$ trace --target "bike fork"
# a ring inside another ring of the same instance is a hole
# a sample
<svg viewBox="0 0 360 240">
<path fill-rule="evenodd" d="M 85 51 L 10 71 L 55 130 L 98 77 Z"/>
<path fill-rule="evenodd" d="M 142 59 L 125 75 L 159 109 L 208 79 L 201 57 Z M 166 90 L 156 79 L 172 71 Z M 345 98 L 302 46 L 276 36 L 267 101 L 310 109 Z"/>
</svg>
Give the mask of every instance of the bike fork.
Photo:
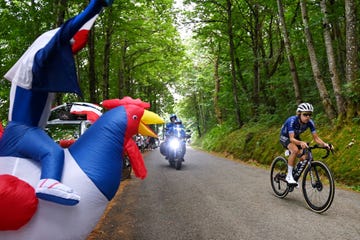
<svg viewBox="0 0 360 240">
<path fill-rule="evenodd" d="M 309 175 L 310 173 L 311 186 L 314 188 L 318 188 L 318 191 L 320 187 L 321 189 L 321 183 L 320 179 L 319 174 L 316 168 L 311 166 L 310 164 Z"/>
</svg>

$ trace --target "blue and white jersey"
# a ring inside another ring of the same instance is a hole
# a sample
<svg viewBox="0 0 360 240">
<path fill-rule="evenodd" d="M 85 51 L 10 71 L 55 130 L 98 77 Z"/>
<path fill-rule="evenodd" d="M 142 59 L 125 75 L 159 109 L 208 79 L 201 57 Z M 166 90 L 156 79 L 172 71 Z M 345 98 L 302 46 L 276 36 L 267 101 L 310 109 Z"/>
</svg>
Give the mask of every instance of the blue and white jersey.
<svg viewBox="0 0 360 240">
<path fill-rule="evenodd" d="M 308 128 L 310 129 L 311 133 L 315 133 L 316 131 L 314 122 L 310 119 L 311 120 L 307 123 L 300 123 L 300 120 L 298 116 L 291 116 L 286 120 L 281 129 L 281 131 L 280 135 L 289 138 L 289 133 L 294 133 L 296 139 L 297 138 L 298 139 L 299 138 L 301 133 L 305 132 Z"/>
</svg>

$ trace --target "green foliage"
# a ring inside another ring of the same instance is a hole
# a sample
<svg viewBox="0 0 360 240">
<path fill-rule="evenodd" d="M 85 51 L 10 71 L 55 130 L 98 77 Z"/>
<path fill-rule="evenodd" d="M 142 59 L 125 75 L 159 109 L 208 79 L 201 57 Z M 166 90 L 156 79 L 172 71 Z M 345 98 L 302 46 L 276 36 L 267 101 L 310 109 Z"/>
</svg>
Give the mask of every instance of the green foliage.
<svg viewBox="0 0 360 240">
<path fill-rule="evenodd" d="M 0 79 L 0 85 L 4 87 L 1 87 L 0 90 L 0 121 L 3 121 L 7 120 L 9 104 L 9 96 L 10 82 L 4 79 Z"/>
<path fill-rule="evenodd" d="M 105 98 L 120 98 L 127 95 L 151 102 L 152 108 L 161 111 L 173 107 L 168 105 L 174 102 L 172 94 L 168 89 L 168 85 L 173 84 L 180 78 L 180 71 L 187 60 L 184 55 L 184 49 L 175 26 L 175 16 L 172 10 L 173 0 L 149 1 L 115 1 L 111 8 L 105 8 L 93 27 L 95 52 L 93 58 L 89 58 L 89 49 L 85 48 L 76 55 L 78 77 L 84 98 L 80 99 L 76 96 L 63 94 L 59 103 L 76 100 L 89 101 L 93 99 L 98 103 Z M 18 1 L 0 1 L 0 24 L 4 27 L 0 28 L 0 73 L 2 77 L 36 38 L 40 34 L 53 28 L 62 23 L 57 21 L 63 17 L 65 21 L 77 14 L 86 6 L 86 2 L 68 1 L 39 0 L 30 2 Z M 9 83 L 1 88 L 0 95 L 1 104 L 8 104 Z M 5 118 L 7 108 L 1 108 L 1 117 Z M 91 65 L 95 68 L 93 73 L 88 73 Z M 90 83 L 89 78 L 95 78 L 94 82 Z M 105 65 L 105 59 L 109 61 Z M 108 73 L 108 79 L 104 76 Z M 106 48 L 110 49 L 107 53 Z"/>
<path fill-rule="evenodd" d="M 229 126 L 225 124 L 222 125 L 219 125 L 210 130 L 206 135 L 206 137 L 201 139 L 203 140 L 200 142 L 202 143 L 202 147 L 207 150 L 214 151 L 221 151 L 222 149 L 222 139 L 225 139 L 227 135 L 231 132 L 232 129 L 231 126 Z"/>
<path fill-rule="evenodd" d="M 336 152 L 335 156 L 330 162 L 328 159 L 327 163 L 334 173 L 335 178 L 340 181 L 348 185 L 353 185 L 360 186 L 360 158 L 359 154 L 360 150 L 360 140 L 359 136 L 360 132 L 358 124 L 354 124 L 345 126 L 337 131 L 336 132 L 332 131 L 329 136 L 330 139 L 333 139 L 332 142 L 335 146 Z"/>
</svg>

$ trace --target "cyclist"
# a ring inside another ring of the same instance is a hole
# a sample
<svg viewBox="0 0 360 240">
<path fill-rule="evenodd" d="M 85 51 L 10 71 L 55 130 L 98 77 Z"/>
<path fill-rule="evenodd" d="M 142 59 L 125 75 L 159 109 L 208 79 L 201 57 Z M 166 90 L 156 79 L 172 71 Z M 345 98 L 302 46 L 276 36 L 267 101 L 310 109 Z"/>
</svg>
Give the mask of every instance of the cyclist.
<svg viewBox="0 0 360 240">
<path fill-rule="evenodd" d="M 313 111 L 313 106 L 309 103 L 301 103 L 297 108 L 296 115 L 288 118 L 283 125 L 281 129 L 280 136 L 280 142 L 283 147 L 289 150 L 290 154 L 288 158 L 288 171 L 287 175 L 286 180 L 288 184 L 297 186 L 297 182 L 294 180 L 292 172 L 295 165 L 295 159 L 297 156 L 300 157 L 300 161 L 304 160 L 306 156 L 302 156 L 303 149 L 308 148 L 308 144 L 300 139 L 300 134 L 304 132 L 309 128 L 315 142 L 323 147 L 330 148 L 329 144 L 326 143 L 317 135 L 314 122 L 311 118 Z"/>
</svg>

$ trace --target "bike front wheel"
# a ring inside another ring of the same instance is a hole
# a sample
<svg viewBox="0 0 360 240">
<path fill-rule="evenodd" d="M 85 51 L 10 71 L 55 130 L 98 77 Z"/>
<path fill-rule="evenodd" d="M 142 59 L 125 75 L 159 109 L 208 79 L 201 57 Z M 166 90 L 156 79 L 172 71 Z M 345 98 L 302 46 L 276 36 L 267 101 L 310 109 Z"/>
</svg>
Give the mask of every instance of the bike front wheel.
<svg viewBox="0 0 360 240">
<path fill-rule="evenodd" d="M 284 198 L 289 192 L 289 188 L 286 180 L 287 170 L 288 169 L 287 164 L 288 166 L 287 161 L 284 157 L 280 156 L 277 156 L 273 161 L 271 166 L 270 179 L 271 185 L 274 192 L 276 196 L 280 198 Z"/>
<path fill-rule="evenodd" d="M 322 213 L 326 211 L 331 205 L 333 201 L 335 193 L 335 185 L 333 177 L 330 170 L 324 163 L 318 161 L 314 161 L 306 169 L 303 176 L 302 187 L 303 194 L 307 204 L 312 210 L 318 213 Z"/>
</svg>

